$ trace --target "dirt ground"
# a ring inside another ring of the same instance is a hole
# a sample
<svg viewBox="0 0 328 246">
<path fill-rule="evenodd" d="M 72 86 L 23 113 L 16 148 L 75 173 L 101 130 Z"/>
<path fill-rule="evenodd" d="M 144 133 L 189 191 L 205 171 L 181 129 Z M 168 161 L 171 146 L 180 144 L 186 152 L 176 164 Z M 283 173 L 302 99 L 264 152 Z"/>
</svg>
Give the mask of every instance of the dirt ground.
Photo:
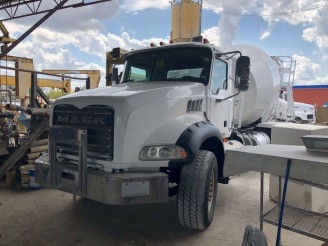
<svg viewBox="0 0 328 246">
<path fill-rule="evenodd" d="M 179 225 L 176 210 L 176 197 L 171 198 L 169 203 L 163 204 L 136 206 L 110 206 L 84 199 L 79 199 L 74 203 L 71 194 L 49 189 L 30 190 L 26 189 L 17 189 L 7 190 L 0 187 L 0 235 L 0 246 L 15 245 L 33 246 L 46 245 L 116 245 L 120 246 L 131 245 L 201 245 L 212 246 L 216 245 L 241 246 L 245 226 L 249 224 L 259 227 L 260 175 L 254 172 L 250 172 L 232 178 L 228 185 L 219 185 L 215 217 L 211 226 L 206 230 L 201 232 L 184 228 Z M 298 246 L 303 245 L 319 246 L 324 243 L 286 230 L 282 230 L 282 245 Z M 276 227 L 264 223 L 264 231 L 270 245 L 275 245 Z M 272 207 L 273 203 L 268 199 L 268 176 L 265 180 L 265 210 Z"/>
</svg>

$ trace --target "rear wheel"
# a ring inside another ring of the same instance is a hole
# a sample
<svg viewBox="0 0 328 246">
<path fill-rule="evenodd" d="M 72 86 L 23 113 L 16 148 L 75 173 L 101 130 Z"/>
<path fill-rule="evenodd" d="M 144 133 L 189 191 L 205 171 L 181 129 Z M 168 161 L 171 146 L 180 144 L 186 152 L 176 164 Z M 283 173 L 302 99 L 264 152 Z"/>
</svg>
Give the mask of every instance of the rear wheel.
<svg viewBox="0 0 328 246">
<path fill-rule="evenodd" d="M 178 215 L 180 224 L 183 226 L 194 229 L 203 230 L 207 228 L 212 222 L 214 215 L 216 201 L 218 173 L 217 160 L 214 154 L 210 151 L 200 150 L 192 164 L 184 166 L 181 171 L 178 193 L 177 204 Z"/>
</svg>

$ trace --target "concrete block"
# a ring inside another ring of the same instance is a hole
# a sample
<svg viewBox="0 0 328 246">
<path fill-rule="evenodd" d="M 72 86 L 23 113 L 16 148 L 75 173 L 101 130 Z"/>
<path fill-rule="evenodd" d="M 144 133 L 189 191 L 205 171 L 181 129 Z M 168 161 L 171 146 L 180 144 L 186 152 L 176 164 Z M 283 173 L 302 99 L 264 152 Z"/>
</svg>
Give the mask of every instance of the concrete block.
<svg viewBox="0 0 328 246">
<path fill-rule="evenodd" d="M 297 145 L 304 145 L 302 140 L 301 137 L 307 135 L 328 135 L 328 126 L 313 125 L 305 124 L 283 123 L 279 124 L 277 124 L 272 126 L 272 130 L 271 143 L 274 144 Z"/>
<path fill-rule="evenodd" d="M 286 199 L 286 203 L 290 205 L 309 210 L 316 212 L 323 213 L 328 211 L 328 191 L 311 186 L 301 183 L 293 181 L 289 181 L 288 184 Z M 309 125 L 305 124 L 281 123 L 283 124 L 277 124 L 272 126 L 272 132 L 271 143 L 274 144 L 299 145 L 304 145 L 301 137 L 307 135 L 328 135 L 328 126 Z M 270 175 L 269 192 L 269 198 L 275 201 L 278 201 L 279 193 L 279 178 L 274 175 Z M 283 190 L 284 180 L 282 177 L 282 181 L 281 186 Z"/>
</svg>

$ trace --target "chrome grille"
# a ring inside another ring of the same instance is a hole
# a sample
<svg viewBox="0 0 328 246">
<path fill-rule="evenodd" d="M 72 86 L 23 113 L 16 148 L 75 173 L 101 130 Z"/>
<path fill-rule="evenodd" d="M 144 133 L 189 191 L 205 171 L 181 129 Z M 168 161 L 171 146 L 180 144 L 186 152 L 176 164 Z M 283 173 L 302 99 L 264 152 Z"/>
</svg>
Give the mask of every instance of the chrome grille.
<svg viewBox="0 0 328 246">
<path fill-rule="evenodd" d="M 88 158 L 94 158 L 102 160 L 113 160 L 113 148 L 114 126 L 114 110 L 108 106 L 98 105 L 93 105 L 80 109 L 71 105 L 57 105 L 54 110 L 53 123 L 54 126 L 63 126 L 87 130 L 87 143 Z M 78 155 L 78 146 L 74 146 L 69 144 L 61 143 L 57 145 L 58 151 L 60 153 L 71 155 Z"/>
</svg>

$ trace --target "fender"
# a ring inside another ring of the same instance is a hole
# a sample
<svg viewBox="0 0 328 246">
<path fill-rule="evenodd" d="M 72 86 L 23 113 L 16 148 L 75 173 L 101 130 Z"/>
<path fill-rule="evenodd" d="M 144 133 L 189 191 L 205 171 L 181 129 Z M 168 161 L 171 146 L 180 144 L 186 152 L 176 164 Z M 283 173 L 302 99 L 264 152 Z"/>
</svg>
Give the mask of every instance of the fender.
<svg viewBox="0 0 328 246">
<path fill-rule="evenodd" d="M 223 157 L 224 160 L 224 152 L 223 146 L 221 138 L 221 134 L 218 128 L 213 125 L 209 122 L 203 121 L 205 122 L 199 122 L 192 125 L 185 129 L 180 136 L 176 142 L 176 145 L 180 146 L 186 150 L 188 158 L 183 160 L 173 160 L 169 162 L 169 167 L 174 167 L 186 165 L 191 163 L 194 159 L 200 149 L 211 150 L 216 156 L 219 163 Z M 210 143 L 217 142 L 212 145 L 208 144 Z M 221 150 L 223 153 L 221 154 Z"/>
</svg>

